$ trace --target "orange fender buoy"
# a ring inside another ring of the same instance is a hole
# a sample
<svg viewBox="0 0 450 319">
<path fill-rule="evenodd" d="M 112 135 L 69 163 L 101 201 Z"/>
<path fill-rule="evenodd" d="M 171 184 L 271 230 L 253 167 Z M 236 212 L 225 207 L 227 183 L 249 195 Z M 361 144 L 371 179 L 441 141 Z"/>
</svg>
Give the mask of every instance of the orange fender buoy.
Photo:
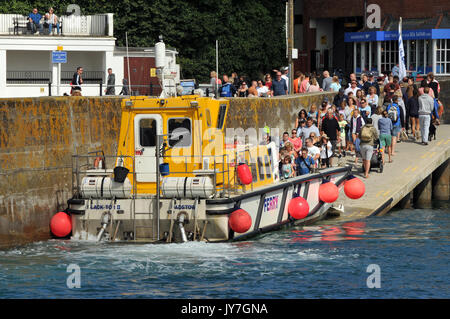
<svg viewBox="0 0 450 319">
<path fill-rule="evenodd" d="M 302 219 L 306 217 L 308 215 L 309 211 L 309 205 L 307 201 L 302 197 L 296 197 L 290 200 L 288 207 L 288 211 L 289 215 L 293 217 L 295 219 Z"/>
<path fill-rule="evenodd" d="M 319 200 L 320 200 L 327 203 L 332 203 L 337 200 L 337 199 L 339 195 L 339 190 L 337 186 L 333 183 L 328 181 L 325 181 L 320 185 L 319 190 Z"/>
<path fill-rule="evenodd" d="M 65 237 L 71 233 L 72 229 L 72 222 L 71 218 L 67 213 L 63 212 L 57 212 L 52 218 L 50 222 L 50 227 L 52 234 L 56 236 L 57 237 Z"/>
<path fill-rule="evenodd" d="M 238 209 L 230 214 L 229 219 L 229 227 L 234 231 L 237 233 L 243 233 L 247 232 L 250 228 L 252 224 L 252 219 L 250 215 L 246 211 L 242 209 Z"/>
<path fill-rule="evenodd" d="M 247 185 L 251 183 L 252 181 L 252 174 L 248 165 L 246 164 L 239 164 L 238 168 L 237 169 L 238 176 L 242 184 Z"/>
<path fill-rule="evenodd" d="M 351 176 L 346 180 L 344 184 L 344 191 L 347 196 L 352 199 L 358 199 L 364 195 L 365 191 L 365 186 L 363 182 L 358 178 L 353 176 Z"/>
</svg>

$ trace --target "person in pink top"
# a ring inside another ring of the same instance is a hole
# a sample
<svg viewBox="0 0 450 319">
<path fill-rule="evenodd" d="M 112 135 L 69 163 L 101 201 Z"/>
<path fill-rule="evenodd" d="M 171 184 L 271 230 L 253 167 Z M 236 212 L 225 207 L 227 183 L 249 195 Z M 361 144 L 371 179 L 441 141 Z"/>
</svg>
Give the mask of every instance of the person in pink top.
<svg viewBox="0 0 450 319">
<path fill-rule="evenodd" d="M 423 81 L 422 79 L 421 86 L 418 90 L 419 92 L 419 96 L 423 94 L 424 94 L 424 89 L 425 87 L 429 87 L 429 86 L 426 79 L 424 79 Z M 434 100 L 435 97 L 434 92 L 431 88 L 428 93 Z"/>
<path fill-rule="evenodd" d="M 308 91 L 310 84 L 309 82 L 310 78 L 308 73 L 305 73 L 305 76 L 302 82 L 301 81 L 300 91 L 298 92 L 302 93 L 306 93 Z"/>
<path fill-rule="evenodd" d="M 316 78 L 314 77 L 312 77 L 310 81 L 310 85 L 308 91 L 309 92 L 317 92 L 322 91 L 322 90 L 319 85 Z"/>
<path fill-rule="evenodd" d="M 289 139 L 289 140 L 293 145 L 295 151 L 298 152 L 301 150 L 302 146 L 302 139 L 298 137 L 297 136 L 297 129 L 292 129 L 291 136 Z"/>
</svg>

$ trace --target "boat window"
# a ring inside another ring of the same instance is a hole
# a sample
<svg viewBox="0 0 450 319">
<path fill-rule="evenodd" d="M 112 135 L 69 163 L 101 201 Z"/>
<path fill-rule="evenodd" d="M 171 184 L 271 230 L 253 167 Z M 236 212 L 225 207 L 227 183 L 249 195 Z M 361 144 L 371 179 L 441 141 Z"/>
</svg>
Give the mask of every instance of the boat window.
<svg viewBox="0 0 450 319">
<path fill-rule="evenodd" d="M 157 126 L 156 120 L 152 119 L 144 118 L 146 119 L 141 119 L 139 122 L 139 142 L 141 146 L 145 147 L 149 147 L 156 146 L 156 124 Z"/>
<path fill-rule="evenodd" d="M 271 178 L 271 170 L 269 157 L 266 154 L 264 158 L 265 160 L 265 164 L 266 174 L 267 178 Z"/>
<path fill-rule="evenodd" d="M 218 129 L 222 129 L 224 123 L 226 110 L 226 104 L 221 104 L 219 109 L 219 113 L 218 117 L 217 126 Z"/>
<path fill-rule="evenodd" d="M 211 125 L 211 117 L 210 110 L 208 109 L 206 109 L 206 122 L 208 127 L 212 126 Z"/>
<path fill-rule="evenodd" d="M 174 147 L 185 147 L 191 145 L 191 120 L 188 118 L 170 118 L 168 121 L 169 146 Z M 181 135 L 183 137 L 180 139 Z"/>
<path fill-rule="evenodd" d="M 259 178 L 259 180 L 264 180 L 265 178 L 263 166 L 264 166 L 263 163 L 261 156 L 260 158 L 259 156 L 257 160 L 258 164 Z"/>
</svg>

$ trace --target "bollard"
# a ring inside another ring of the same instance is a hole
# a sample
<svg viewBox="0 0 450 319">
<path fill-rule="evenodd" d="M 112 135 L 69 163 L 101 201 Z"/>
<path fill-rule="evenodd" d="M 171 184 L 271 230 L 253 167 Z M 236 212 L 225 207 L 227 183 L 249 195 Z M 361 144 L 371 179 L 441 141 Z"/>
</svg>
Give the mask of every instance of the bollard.
<svg viewBox="0 0 450 319">
<path fill-rule="evenodd" d="M 450 200 L 450 169 L 449 160 L 448 160 L 440 166 L 433 172 L 432 177 L 432 198 L 438 200 Z"/>
<path fill-rule="evenodd" d="M 49 82 L 48 85 L 48 96 L 52 96 L 51 91 L 51 84 L 53 83 Z"/>
<path fill-rule="evenodd" d="M 99 87 L 100 85 L 100 94 L 98 95 L 102 96 L 102 83 L 101 81 Z"/>
</svg>

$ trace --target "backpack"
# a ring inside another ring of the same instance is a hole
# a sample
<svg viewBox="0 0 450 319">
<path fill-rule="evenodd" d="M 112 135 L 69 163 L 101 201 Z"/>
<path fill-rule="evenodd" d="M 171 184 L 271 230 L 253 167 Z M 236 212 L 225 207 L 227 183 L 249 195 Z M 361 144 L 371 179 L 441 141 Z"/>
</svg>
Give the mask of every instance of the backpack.
<svg viewBox="0 0 450 319">
<path fill-rule="evenodd" d="M 223 97 L 230 97 L 232 96 L 231 91 L 231 84 L 226 84 L 222 86 L 221 92 L 220 96 Z"/>
<path fill-rule="evenodd" d="M 365 126 L 361 129 L 360 138 L 361 142 L 365 143 L 369 143 L 372 139 L 372 136 L 370 127 Z"/>
<path fill-rule="evenodd" d="M 394 125 L 397 122 L 398 118 L 398 112 L 397 107 L 391 104 L 389 109 L 388 112 L 388 119 L 389 117 Z"/>
</svg>

